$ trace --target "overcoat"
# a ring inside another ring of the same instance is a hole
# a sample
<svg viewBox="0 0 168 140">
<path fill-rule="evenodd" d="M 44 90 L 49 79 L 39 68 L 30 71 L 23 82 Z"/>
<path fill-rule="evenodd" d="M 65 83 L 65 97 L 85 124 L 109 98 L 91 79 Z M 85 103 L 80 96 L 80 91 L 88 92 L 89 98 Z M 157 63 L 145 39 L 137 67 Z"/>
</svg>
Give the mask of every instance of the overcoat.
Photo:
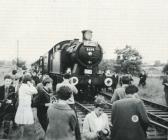
<svg viewBox="0 0 168 140">
<path fill-rule="evenodd" d="M 118 100 L 125 98 L 126 94 L 125 92 L 125 88 L 129 85 L 123 84 L 122 87 L 117 88 L 114 92 L 113 97 L 112 95 L 111 101 L 112 103 Z"/>
<path fill-rule="evenodd" d="M 31 101 L 32 101 L 31 99 L 33 94 L 37 94 L 37 92 L 36 88 L 32 85 L 28 86 L 30 85 L 23 83 L 22 84 L 19 90 L 19 104 L 16 112 L 15 121 L 18 124 L 33 124 L 34 122 L 34 118 L 31 106 Z"/>
<path fill-rule="evenodd" d="M 112 140 L 146 140 L 146 132 L 149 121 L 146 111 L 143 104 L 141 100 L 136 98 L 124 98 L 126 99 L 122 99 L 115 102 L 114 103 L 112 107 L 112 113 L 111 122 L 113 127 L 112 128 Z"/>
<path fill-rule="evenodd" d="M 42 126 L 44 130 L 45 131 L 46 131 L 48 123 L 47 111 L 48 107 L 44 104 L 49 103 L 50 103 L 50 93 L 43 87 L 41 88 L 37 88 L 38 92 L 38 94 L 36 96 L 35 105 L 36 103 L 37 111 L 37 116 L 39 120 L 39 121 Z"/>
<path fill-rule="evenodd" d="M 117 86 L 119 78 L 118 75 L 113 75 L 112 78 L 112 82 L 113 80 L 112 86 L 113 90 L 115 90 Z"/>
<path fill-rule="evenodd" d="M 76 140 L 75 135 L 75 129 L 77 125 L 77 119 L 74 110 L 72 110 L 68 104 L 53 103 L 50 107 L 49 107 L 47 112 L 48 114 L 49 122 L 46 133 L 45 140 Z"/>
</svg>

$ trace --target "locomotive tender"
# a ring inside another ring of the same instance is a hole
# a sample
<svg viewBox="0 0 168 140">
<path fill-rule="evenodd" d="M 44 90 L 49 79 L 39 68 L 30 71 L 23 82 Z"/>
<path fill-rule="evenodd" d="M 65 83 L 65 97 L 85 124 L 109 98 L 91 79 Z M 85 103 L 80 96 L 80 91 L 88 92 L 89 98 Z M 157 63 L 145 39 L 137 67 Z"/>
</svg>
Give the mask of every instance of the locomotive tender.
<svg viewBox="0 0 168 140">
<path fill-rule="evenodd" d="M 31 65 L 33 70 L 34 69 L 35 69 L 43 74 L 49 74 L 53 79 L 53 86 L 55 89 L 57 83 L 61 83 L 63 74 L 68 72 L 71 73 L 71 78 L 70 82 L 75 85 L 78 89 L 79 91 L 80 97 L 83 96 L 82 98 L 86 96 L 90 97 L 94 97 L 100 90 L 106 86 L 111 86 L 112 82 L 111 78 L 102 74 L 98 74 L 99 70 L 99 64 L 101 61 L 103 56 L 103 52 L 102 48 L 98 43 L 91 40 L 92 38 L 92 31 L 88 30 L 83 30 L 82 32 L 83 36 L 83 40 L 84 41 L 80 42 L 79 39 L 69 40 L 65 40 L 58 43 L 45 54 L 39 57 L 41 58 L 35 62 Z"/>
</svg>

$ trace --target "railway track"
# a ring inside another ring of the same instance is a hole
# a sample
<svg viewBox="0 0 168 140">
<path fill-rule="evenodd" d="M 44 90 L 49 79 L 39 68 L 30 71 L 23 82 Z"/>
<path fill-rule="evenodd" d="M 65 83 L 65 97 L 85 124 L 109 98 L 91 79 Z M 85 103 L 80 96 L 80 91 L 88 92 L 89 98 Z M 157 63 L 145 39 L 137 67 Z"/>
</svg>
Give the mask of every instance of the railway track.
<svg viewBox="0 0 168 140">
<path fill-rule="evenodd" d="M 148 132 L 150 132 L 154 131 L 155 135 L 154 134 L 155 138 L 159 137 L 160 139 L 164 138 L 162 139 L 168 139 L 168 107 L 166 106 L 155 103 L 143 98 L 140 99 L 144 102 L 145 107 L 147 111 L 148 116 L 150 119 L 150 125 L 151 125 L 149 129 L 148 128 Z M 103 96 L 105 96 L 107 100 L 110 100 L 112 96 L 107 93 L 103 93 Z M 152 133 L 149 133 L 149 137 L 151 134 Z M 109 102 L 108 104 L 110 104 Z M 112 107 L 112 104 L 111 105 Z M 153 134 L 152 135 L 153 137 Z"/>
<path fill-rule="evenodd" d="M 147 136 L 148 140 L 166 140 L 168 139 L 167 135 L 168 129 L 168 127 L 157 122 L 152 120 L 150 120 L 150 126 L 148 128 L 147 132 Z M 86 115 L 87 114 L 92 111 L 94 107 L 93 104 L 82 104 L 78 102 L 76 102 L 76 105 L 78 117 L 80 126 L 80 130 L 82 130 L 82 126 L 84 118 Z M 110 122 L 111 119 L 111 108 L 112 104 L 108 103 L 107 106 L 108 106 L 104 111 L 108 116 Z"/>
</svg>

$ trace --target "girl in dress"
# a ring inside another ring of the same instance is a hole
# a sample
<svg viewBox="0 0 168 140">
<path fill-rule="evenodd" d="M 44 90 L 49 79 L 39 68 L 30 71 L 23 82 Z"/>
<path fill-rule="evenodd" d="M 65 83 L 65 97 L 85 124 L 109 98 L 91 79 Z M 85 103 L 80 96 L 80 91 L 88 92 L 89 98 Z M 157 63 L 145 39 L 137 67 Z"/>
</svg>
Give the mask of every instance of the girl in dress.
<svg viewBox="0 0 168 140">
<path fill-rule="evenodd" d="M 37 90 L 36 89 L 31 82 L 32 79 L 30 75 L 26 74 L 28 75 L 24 75 L 23 78 L 22 83 L 19 90 L 19 103 L 15 118 L 15 121 L 16 123 L 21 125 L 21 132 L 23 137 L 24 127 L 26 125 L 34 124 L 34 120 L 33 113 L 31 106 L 31 99 L 33 94 L 37 94 Z"/>
</svg>

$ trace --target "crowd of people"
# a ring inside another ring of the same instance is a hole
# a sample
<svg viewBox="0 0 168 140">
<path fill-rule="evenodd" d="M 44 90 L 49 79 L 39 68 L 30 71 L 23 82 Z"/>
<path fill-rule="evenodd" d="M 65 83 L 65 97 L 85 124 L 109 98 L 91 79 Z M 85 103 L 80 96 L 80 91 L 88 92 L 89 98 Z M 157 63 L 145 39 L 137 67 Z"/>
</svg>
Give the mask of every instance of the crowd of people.
<svg viewBox="0 0 168 140">
<path fill-rule="evenodd" d="M 24 135 L 25 127 L 29 126 L 34 124 L 34 116 L 32 108 L 37 108 L 37 117 L 40 124 L 45 134 L 43 139 L 48 140 L 82 140 L 80 139 L 89 140 L 133 140 L 137 139 L 142 140 L 146 140 L 146 132 L 149 122 L 144 106 L 142 102 L 139 98 L 137 93 L 139 89 L 134 85 L 130 83 L 130 78 L 128 75 L 121 78 L 122 86 L 118 88 L 116 85 L 112 85 L 115 90 L 111 102 L 113 103 L 111 117 L 111 121 L 109 121 L 108 117 L 104 110 L 106 106 L 106 102 L 103 96 L 98 95 L 94 102 L 94 110 L 85 116 L 82 130 L 80 130 L 77 113 L 75 107 L 74 94 L 78 94 L 78 90 L 74 85 L 69 82 L 70 74 L 66 73 L 63 78 L 63 82 L 56 85 L 56 89 L 54 92 L 52 85 L 53 80 L 47 75 L 45 75 L 38 77 L 36 71 L 32 71 L 31 73 L 24 72 L 22 77 L 17 77 L 15 72 L 13 72 L 13 76 L 9 75 L 4 76 L 4 85 L 0 87 L 0 127 L 3 127 L 3 138 L 8 138 L 11 123 L 13 128 L 14 129 L 19 127 L 21 131 L 21 139 L 24 139 Z M 113 79 L 114 78 L 118 79 L 117 75 L 114 75 Z"/>
</svg>

